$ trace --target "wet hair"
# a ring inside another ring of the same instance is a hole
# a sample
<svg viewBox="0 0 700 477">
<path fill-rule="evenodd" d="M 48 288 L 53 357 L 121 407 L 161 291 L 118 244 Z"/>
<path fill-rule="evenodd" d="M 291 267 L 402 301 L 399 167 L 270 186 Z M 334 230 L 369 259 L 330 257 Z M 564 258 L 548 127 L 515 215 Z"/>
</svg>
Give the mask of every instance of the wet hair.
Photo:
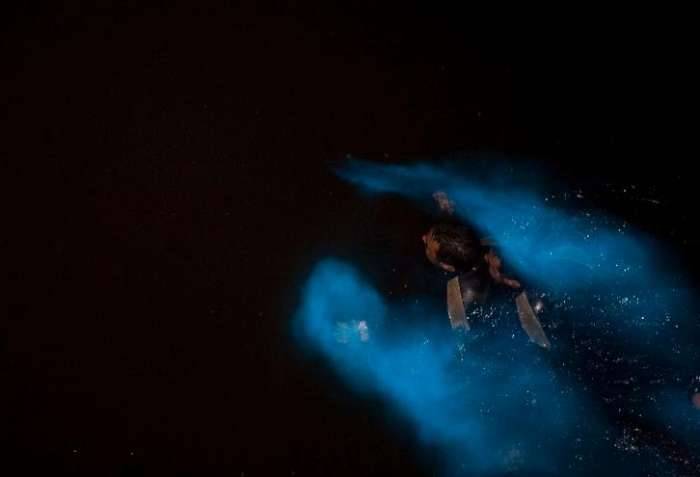
<svg viewBox="0 0 700 477">
<path fill-rule="evenodd" d="M 438 260 L 452 266 L 458 271 L 467 271 L 481 268 L 484 264 L 482 257 L 489 250 L 481 242 L 477 233 L 472 229 L 462 225 L 448 224 L 438 224 L 431 228 L 432 236 L 439 244 L 439 249 L 437 255 Z"/>
</svg>

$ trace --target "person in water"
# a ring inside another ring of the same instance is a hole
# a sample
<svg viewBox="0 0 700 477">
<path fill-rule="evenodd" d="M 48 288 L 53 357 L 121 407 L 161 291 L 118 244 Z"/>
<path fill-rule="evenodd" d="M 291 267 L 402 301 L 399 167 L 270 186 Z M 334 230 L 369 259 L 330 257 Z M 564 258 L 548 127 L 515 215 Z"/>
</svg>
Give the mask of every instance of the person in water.
<svg viewBox="0 0 700 477">
<path fill-rule="evenodd" d="M 543 348 L 550 348 L 550 343 L 540 323 L 525 291 L 519 281 L 506 275 L 502 270 L 503 264 L 492 243 L 486 239 L 480 239 L 474 230 L 453 220 L 454 204 L 444 192 L 436 192 L 433 196 L 442 212 L 449 216 L 450 220 L 432 226 L 422 237 L 427 259 L 434 265 L 447 272 L 457 275 L 448 281 L 447 290 L 448 315 L 453 328 L 469 330 L 471 325 L 467 315 L 468 310 L 476 305 L 485 303 L 490 295 L 508 293 L 512 294 L 521 326 L 531 340 Z"/>
<path fill-rule="evenodd" d="M 467 331 L 472 338 L 468 342 L 489 353 L 497 353 L 503 349 L 513 362 L 540 357 L 554 369 L 565 390 L 576 382 L 585 383 L 583 388 L 573 393 L 583 395 L 588 392 L 601 398 L 596 404 L 615 431 L 617 449 L 650 449 L 665 456 L 664 461 L 683 475 L 700 475 L 700 462 L 693 451 L 694 447 L 678 439 L 669 426 L 664 428 L 638 411 L 645 401 L 655 402 L 663 397 L 662 391 L 653 382 L 660 380 L 673 381 L 678 374 L 678 383 L 687 379 L 686 373 L 672 370 L 662 363 L 650 363 L 618 343 L 612 341 L 593 323 L 567 323 L 559 320 L 557 327 L 548 327 L 556 344 L 553 349 L 535 311 L 541 309 L 538 301 L 532 306 L 522 283 L 504 270 L 504 264 L 492 242 L 483 238 L 472 228 L 454 219 L 455 204 L 441 191 L 432 195 L 444 216 L 421 237 L 429 263 L 454 276 L 447 283 L 447 301 L 448 315 L 453 328 Z M 530 340 L 549 352 L 526 355 L 523 346 L 532 351 L 523 340 L 507 340 L 511 335 L 517 338 L 518 328 L 522 328 Z M 692 409 L 700 410 L 700 373 L 692 379 L 688 394 Z M 594 424 L 582 423 L 576 431 L 595 439 L 596 431 Z M 474 313 L 480 309 L 497 302 L 507 304 L 495 313 Z M 515 301 L 517 318 L 506 311 L 513 308 L 507 302 Z M 614 457 L 625 462 L 627 450 Z M 601 356 L 609 357 L 601 363 Z M 577 333 L 571 332 L 575 324 Z"/>
</svg>

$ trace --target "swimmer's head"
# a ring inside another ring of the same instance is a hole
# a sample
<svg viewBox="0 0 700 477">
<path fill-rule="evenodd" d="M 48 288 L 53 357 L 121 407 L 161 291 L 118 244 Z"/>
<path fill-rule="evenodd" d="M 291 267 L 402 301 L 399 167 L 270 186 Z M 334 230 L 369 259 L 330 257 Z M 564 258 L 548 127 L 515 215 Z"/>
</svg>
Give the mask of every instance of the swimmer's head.
<svg viewBox="0 0 700 477">
<path fill-rule="evenodd" d="M 440 224 L 433 227 L 422 236 L 426 256 L 430 262 L 444 270 L 452 272 L 459 271 L 466 271 L 472 269 L 479 268 L 482 263 L 485 250 L 476 234 L 471 230 L 463 226 L 447 224 Z"/>
</svg>

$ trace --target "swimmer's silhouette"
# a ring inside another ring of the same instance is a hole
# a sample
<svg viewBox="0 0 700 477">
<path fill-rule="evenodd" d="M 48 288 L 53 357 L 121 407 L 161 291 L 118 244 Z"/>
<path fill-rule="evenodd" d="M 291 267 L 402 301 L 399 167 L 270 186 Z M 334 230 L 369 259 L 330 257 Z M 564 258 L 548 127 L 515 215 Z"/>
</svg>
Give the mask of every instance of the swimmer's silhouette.
<svg viewBox="0 0 700 477">
<path fill-rule="evenodd" d="M 521 326 L 532 342 L 544 348 L 549 348 L 551 345 L 539 321 L 527 295 L 519 280 L 510 277 L 503 272 L 503 263 L 493 244 L 487 239 L 480 239 L 472 228 L 454 221 L 453 214 L 455 205 L 444 192 L 438 191 L 433 196 L 445 217 L 442 222 L 431 227 L 422 237 L 427 259 L 436 266 L 448 272 L 457 274 L 447 283 L 447 296 L 448 314 L 453 328 L 470 329 L 471 325 L 466 313 L 473 305 L 486 303 L 490 295 L 508 293 L 512 294 Z"/>
</svg>

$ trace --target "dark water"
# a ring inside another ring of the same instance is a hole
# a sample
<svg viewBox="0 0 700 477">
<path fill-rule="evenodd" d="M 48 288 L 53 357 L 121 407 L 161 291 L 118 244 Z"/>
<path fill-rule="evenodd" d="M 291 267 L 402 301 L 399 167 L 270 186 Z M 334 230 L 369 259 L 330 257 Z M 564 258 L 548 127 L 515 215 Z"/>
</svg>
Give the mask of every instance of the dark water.
<svg viewBox="0 0 700 477">
<path fill-rule="evenodd" d="M 349 259 L 363 269 L 381 292 L 409 305 L 417 293 L 437 297 L 442 293 L 441 277 L 423 260 L 419 237 L 431 220 L 396 198 L 367 199 L 332 174 L 328 165 L 349 153 L 380 161 L 431 160 L 449 153 L 483 150 L 535 158 L 548 166 L 572 195 L 584 188 L 593 204 L 651 234 L 669 250 L 659 260 L 682 271 L 693 285 L 699 263 L 695 227 L 695 178 L 688 164 L 686 108 L 692 106 L 681 28 L 661 43 L 624 34 L 615 22 L 602 26 L 596 41 L 567 32 L 567 27 L 535 39 L 528 25 L 468 20 L 474 13 L 404 4 L 401 22 L 393 9 L 335 7 L 266 9 L 252 3 L 214 9 L 39 5 L 7 11 L 2 49 L 7 73 L 1 80 L 5 110 L 3 156 L 10 160 L 9 217 L 6 227 L 11 246 L 8 311 L 0 320 L 2 434 L 5 474 L 115 475 L 430 475 L 440 467 L 439 453 L 419 443 L 410 424 L 382 400 L 349 390 L 321 360 L 302 354 L 288 337 L 288 320 L 300 301 L 299 287 L 317 259 L 329 255 Z M 615 444 L 632 455 L 644 446 L 631 420 Z M 653 448 L 668 456 L 683 451 L 673 443 Z M 583 370 L 585 376 L 626 372 L 613 368 Z"/>
</svg>

